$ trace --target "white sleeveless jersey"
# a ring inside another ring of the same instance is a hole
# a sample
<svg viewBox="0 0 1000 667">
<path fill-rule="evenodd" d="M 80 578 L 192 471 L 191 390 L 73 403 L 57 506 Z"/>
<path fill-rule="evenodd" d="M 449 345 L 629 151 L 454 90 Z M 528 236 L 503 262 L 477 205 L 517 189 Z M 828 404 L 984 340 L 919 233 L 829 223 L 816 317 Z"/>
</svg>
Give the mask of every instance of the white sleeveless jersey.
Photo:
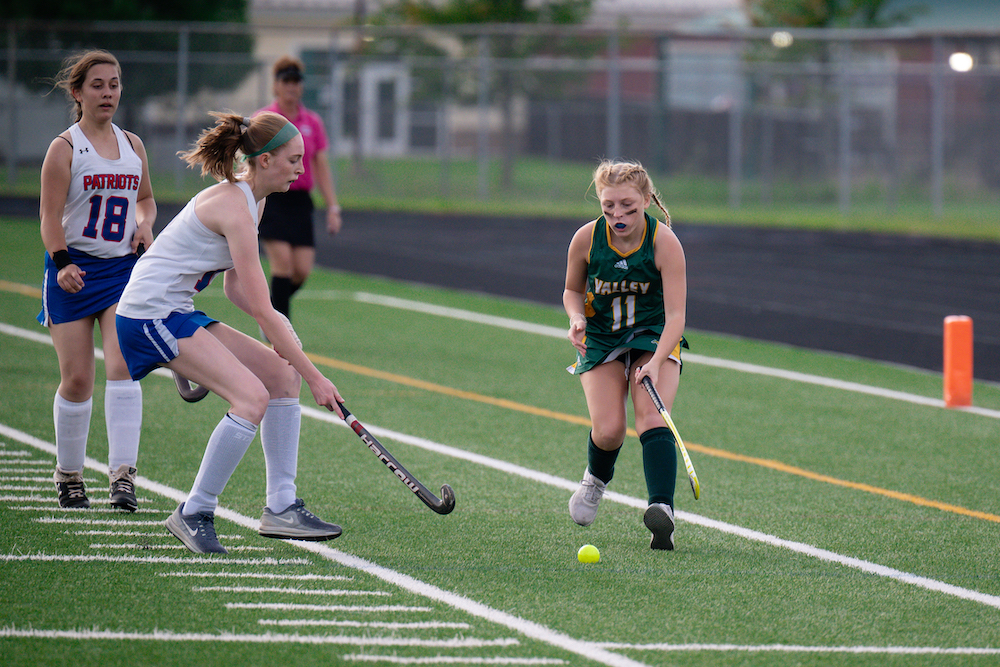
<svg viewBox="0 0 1000 667">
<path fill-rule="evenodd" d="M 136 201 L 142 175 L 142 162 L 122 130 L 112 123 L 112 128 L 118 143 L 120 159 L 112 160 L 101 157 L 77 123 L 69 128 L 72 145 L 71 178 L 62 220 L 62 224 L 68 246 L 96 257 L 105 258 L 121 257 L 132 252 L 131 244 L 136 228 Z"/>
<path fill-rule="evenodd" d="M 164 319 L 174 312 L 194 312 L 193 296 L 208 286 L 216 274 L 230 269 L 234 266 L 226 237 L 207 229 L 194 212 L 197 194 L 156 238 L 149 250 L 137 261 L 116 309 L 116 314 L 133 319 Z M 248 184 L 238 180 L 236 185 L 245 193 L 247 206 L 254 220 L 259 222 L 258 205 Z"/>
</svg>

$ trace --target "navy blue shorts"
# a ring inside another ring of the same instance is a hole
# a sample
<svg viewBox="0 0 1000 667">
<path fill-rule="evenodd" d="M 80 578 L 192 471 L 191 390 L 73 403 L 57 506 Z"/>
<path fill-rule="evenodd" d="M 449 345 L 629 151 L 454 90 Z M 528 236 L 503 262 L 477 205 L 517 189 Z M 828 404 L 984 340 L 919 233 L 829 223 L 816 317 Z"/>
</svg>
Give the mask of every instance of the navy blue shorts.
<svg viewBox="0 0 1000 667">
<path fill-rule="evenodd" d="M 94 316 L 118 302 L 138 257 L 134 254 L 113 258 L 99 258 L 69 247 L 69 253 L 74 264 L 87 273 L 83 278 L 85 285 L 79 292 L 71 294 L 63 290 L 57 283 L 58 270 L 49 254 L 45 252 L 42 308 L 36 319 L 44 326 L 80 320 L 90 316 Z"/>
<path fill-rule="evenodd" d="M 174 312 L 165 319 L 141 320 L 116 315 L 116 327 L 120 347 L 132 380 L 140 380 L 158 367 L 167 363 L 177 357 L 179 353 L 178 340 L 192 336 L 198 328 L 205 327 L 217 321 L 200 311 L 191 312 Z"/>
</svg>

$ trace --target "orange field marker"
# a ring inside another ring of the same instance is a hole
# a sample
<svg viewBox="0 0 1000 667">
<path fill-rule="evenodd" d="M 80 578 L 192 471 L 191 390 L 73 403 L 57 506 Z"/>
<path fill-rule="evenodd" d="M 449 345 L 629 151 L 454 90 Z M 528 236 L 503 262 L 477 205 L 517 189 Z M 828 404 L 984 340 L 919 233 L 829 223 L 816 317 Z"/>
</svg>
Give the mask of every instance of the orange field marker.
<svg viewBox="0 0 1000 667">
<path fill-rule="evenodd" d="M 947 407 L 971 406 L 972 402 L 973 380 L 973 322 L 969 316 L 949 316 L 944 319 L 944 362 L 943 366 L 944 376 L 944 400 Z"/>
</svg>

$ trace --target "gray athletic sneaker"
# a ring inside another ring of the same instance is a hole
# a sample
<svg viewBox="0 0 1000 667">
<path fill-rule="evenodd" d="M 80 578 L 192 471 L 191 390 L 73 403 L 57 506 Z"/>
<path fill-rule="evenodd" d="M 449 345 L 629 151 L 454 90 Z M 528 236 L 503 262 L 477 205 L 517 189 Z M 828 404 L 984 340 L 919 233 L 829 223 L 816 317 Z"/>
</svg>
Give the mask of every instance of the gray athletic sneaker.
<svg viewBox="0 0 1000 667">
<path fill-rule="evenodd" d="M 674 550 L 674 532 L 675 526 L 673 509 L 665 503 L 655 503 L 648 506 L 643 518 L 644 524 L 652 533 L 650 548 L 661 550 Z"/>
<path fill-rule="evenodd" d="M 110 487 L 109 491 L 110 503 L 111 507 L 131 512 L 135 512 L 138 506 L 134 488 L 134 483 L 136 472 L 136 468 L 123 464 L 115 470 L 109 470 Z"/>
<path fill-rule="evenodd" d="M 165 524 L 168 531 L 176 537 L 191 551 L 195 553 L 228 553 L 226 549 L 219 543 L 214 526 L 214 513 L 202 512 L 189 516 L 182 515 L 184 503 L 181 503 L 172 515 L 166 520 Z"/>
<path fill-rule="evenodd" d="M 90 508 L 90 503 L 85 491 L 85 486 L 82 475 L 82 471 L 68 472 L 63 470 L 57 466 L 53 478 L 58 494 L 58 501 L 61 508 Z"/>
<path fill-rule="evenodd" d="M 280 513 L 275 513 L 265 506 L 260 522 L 259 535 L 266 537 L 284 539 L 315 541 L 324 541 L 334 539 L 343 532 L 340 526 L 323 521 L 306 509 L 302 499 L 296 499 L 295 503 Z"/>
<path fill-rule="evenodd" d="M 600 501 L 606 489 L 606 483 L 594 476 L 588 468 L 584 472 L 580 487 L 574 492 L 569 501 L 569 511 L 572 519 L 581 526 L 590 526 L 595 519 Z"/>
</svg>

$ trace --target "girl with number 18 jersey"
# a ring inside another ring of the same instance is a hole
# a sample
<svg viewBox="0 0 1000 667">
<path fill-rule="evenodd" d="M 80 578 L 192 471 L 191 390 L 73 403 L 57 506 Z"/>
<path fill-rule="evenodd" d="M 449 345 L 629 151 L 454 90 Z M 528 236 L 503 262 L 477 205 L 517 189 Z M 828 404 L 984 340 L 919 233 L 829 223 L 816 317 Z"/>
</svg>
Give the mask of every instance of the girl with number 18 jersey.
<svg viewBox="0 0 1000 667">
<path fill-rule="evenodd" d="M 61 507 L 90 507 L 82 476 L 85 459 L 95 379 L 94 328 L 100 326 L 106 376 L 105 409 L 109 454 L 110 506 L 132 512 L 137 508 L 134 486 L 142 412 L 142 389 L 130 377 L 119 347 L 115 325 L 115 308 L 141 248 L 153 243 L 152 228 L 156 213 L 144 146 L 138 136 L 119 129 L 112 121 L 120 100 L 122 86 L 120 65 L 112 54 L 97 49 L 69 58 L 54 82 L 74 100 L 77 122 L 51 142 L 41 169 L 40 232 L 45 248 L 42 309 L 37 320 L 49 329 L 59 362 L 60 380 L 53 406 L 57 455 L 54 478 Z"/>
</svg>

